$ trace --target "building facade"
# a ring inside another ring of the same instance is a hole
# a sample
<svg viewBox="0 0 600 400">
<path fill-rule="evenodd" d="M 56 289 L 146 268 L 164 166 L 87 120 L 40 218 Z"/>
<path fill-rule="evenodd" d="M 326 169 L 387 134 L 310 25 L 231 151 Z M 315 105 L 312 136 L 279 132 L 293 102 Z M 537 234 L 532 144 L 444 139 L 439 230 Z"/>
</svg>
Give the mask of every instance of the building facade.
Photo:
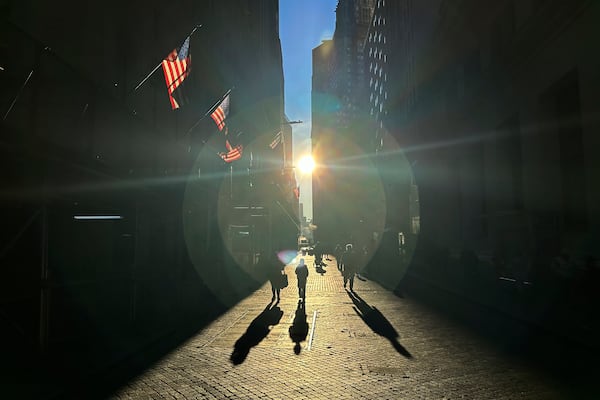
<svg viewBox="0 0 600 400">
<path fill-rule="evenodd" d="M 419 83 L 416 69 L 422 50 L 433 30 L 433 21 L 440 1 L 393 1 L 377 0 L 364 46 L 366 79 L 365 104 L 364 108 L 372 124 L 368 142 L 369 150 L 373 155 L 381 178 L 384 184 L 387 208 L 385 233 L 387 237 L 380 247 L 382 258 L 372 264 L 382 263 L 386 260 L 403 258 L 404 265 L 409 263 L 420 233 L 420 213 L 419 192 L 413 169 L 416 158 L 412 146 L 418 146 L 420 139 L 418 132 L 411 130 L 410 119 L 415 109 Z"/>
<path fill-rule="evenodd" d="M 599 148 L 594 133 L 598 129 L 597 112 L 598 59 L 593 42 L 599 9 L 594 2 L 582 0 L 568 3 L 549 1 L 500 1 L 491 6 L 477 1 L 392 1 L 377 0 L 363 46 L 365 90 L 352 92 L 364 97 L 355 102 L 366 117 L 349 122 L 351 93 L 358 79 L 348 82 L 354 70 L 346 65 L 349 59 L 359 60 L 358 52 L 350 56 L 350 3 L 338 3 L 338 20 L 333 43 L 324 43 L 314 51 L 313 94 L 313 108 L 318 94 L 329 101 L 329 109 L 322 104 L 313 113 L 313 139 L 315 155 L 326 152 L 330 171 L 341 165 L 340 161 L 357 155 L 343 139 L 352 139 L 374 159 L 385 193 L 385 231 L 398 236 L 399 245 L 411 233 L 418 263 L 443 270 L 455 260 L 476 259 L 493 274 L 508 275 L 515 279 L 543 279 L 546 275 L 581 277 L 599 260 L 593 244 L 598 228 L 597 191 L 598 166 L 593 154 Z M 339 201 L 341 175 L 321 176 L 314 180 L 316 224 L 328 214 Z M 326 62 L 322 56 L 328 45 L 334 49 Z M 332 222 L 340 216 L 330 216 Z"/>
<path fill-rule="evenodd" d="M 365 142 L 368 136 L 362 109 L 365 87 L 364 54 L 364 42 L 372 15 L 375 2 L 370 0 L 343 0 L 338 2 L 336 9 L 336 25 L 333 39 L 325 41 L 313 51 L 312 109 L 313 121 L 311 135 L 313 146 L 313 154 L 319 167 L 313 174 L 313 221 L 316 226 L 315 239 L 332 246 L 336 243 L 353 242 L 369 242 L 364 226 L 368 218 L 363 211 L 357 211 L 362 205 L 341 204 L 340 199 L 347 199 L 366 190 L 363 176 L 356 180 L 356 176 L 343 164 L 349 164 L 354 157 L 359 159 L 359 164 L 369 164 L 368 157 L 364 157 L 366 149 Z"/>
<path fill-rule="evenodd" d="M 169 327 L 200 311 L 207 298 L 214 298 L 215 306 L 227 306 L 263 280 L 254 268 L 259 256 L 279 246 L 294 248 L 298 229 L 294 216 L 298 201 L 287 191 L 293 184 L 284 172 L 284 154 L 291 154 L 291 131 L 283 112 L 283 79 L 277 1 L 263 0 L 257 2 L 177 1 L 170 6 L 181 11 L 175 23 L 164 24 L 164 4 L 157 2 L 102 3 L 88 6 L 85 13 L 66 0 L 44 5 L 33 2 L 4 2 L 0 44 L 1 65 L 0 82 L 2 164 L 6 172 L 1 193 L 3 221 L 1 263 L 13 266 L 3 271 L 0 307 L 8 325 L 2 327 L 25 346 L 41 350 L 54 349 L 89 338 L 118 341 L 133 332 L 150 332 L 157 327 Z M 189 102 L 172 111 L 161 69 L 151 73 L 172 50 L 179 47 L 195 26 L 198 30 L 189 38 L 192 69 L 186 81 Z M 208 114 L 230 88 L 230 113 L 226 121 L 229 140 L 244 147 L 242 158 L 229 164 L 218 155 L 226 151 L 224 132 L 219 131 Z M 285 131 L 287 145 L 272 150 L 269 145 L 278 131 Z"/>
<path fill-rule="evenodd" d="M 597 37 L 598 4 L 589 1 L 559 2 L 545 1 L 498 1 L 493 7 L 474 1 L 453 2 L 442 1 L 434 35 L 428 43 L 426 54 L 420 59 L 416 84 L 417 102 L 408 116 L 409 130 L 416 133 L 425 150 L 416 153 L 416 174 L 419 185 L 421 205 L 421 230 L 424 248 L 436 248 L 449 255 L 471 253 L 495 266 L 495 274 L 540 281 L 549 276 L 582 277 L 598 257 L 597 249 L 592 244 L 598 228 L 598 164 L 594 152 L 598 151 L 598 121 L 594 119 L 598 104 L 599 62 L 591 37 Z M 553 270 L 555 265 L 564 265 L 564 271 Z M 569 261 L 556 263 L 557 258 Z"/>
</svg>

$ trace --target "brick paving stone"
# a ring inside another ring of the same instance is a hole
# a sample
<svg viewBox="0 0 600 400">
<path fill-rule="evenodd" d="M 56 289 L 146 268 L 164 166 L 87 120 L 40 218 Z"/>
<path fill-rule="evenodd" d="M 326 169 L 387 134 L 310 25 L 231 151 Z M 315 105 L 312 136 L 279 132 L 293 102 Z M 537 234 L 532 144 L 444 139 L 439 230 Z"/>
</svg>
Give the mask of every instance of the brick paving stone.
<svg viewBox="0 0 600 400">
<path fill-rule="evenodd" d="M 279 322 L 261 333 L 266 336 L 253 346 L 241 363 L 234 365 L 230 360 L 236 341 L 246 335 L 254 320 L 266 309 L 271 296 L 270 287 L 267 283 L 143 373 L 117 390 L 110 398 L 115 399 L 172 398 L 195 399 L 411 399 L 562 399 L 569 398 L 561 385 L 550 377 L 517 359 L 502 353 L 489 342 L 452 320 L 434 312 L 414 299 L 397 297 L 373 281 L 355 280 L 355 289 L 359 297 L 354 299 L 343 289 L 341 276 L 333 259 L 322 275 L 311 268 L 307 283 L 306 318 L 309 326 L 307 339 L 301 343 L 301 351 L 296 356 L 289 331 L 294 319 L 298 301 L 297 286 L 292 264 L 286 267 L 290 286 L 282 291 L 282 301 L 278 305 L 283 314 Z M 312 257 L 306 256 L 307 265 L 313 265 Z"/>
</svg>

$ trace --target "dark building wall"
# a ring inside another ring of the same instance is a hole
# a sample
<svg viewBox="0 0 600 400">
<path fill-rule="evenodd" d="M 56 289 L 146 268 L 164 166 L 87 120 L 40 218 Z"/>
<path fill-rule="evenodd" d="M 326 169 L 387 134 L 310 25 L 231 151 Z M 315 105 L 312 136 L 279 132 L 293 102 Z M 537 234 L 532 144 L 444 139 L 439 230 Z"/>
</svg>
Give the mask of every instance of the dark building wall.
<svg viewBox="0 0 600 400">
<path fill-rule="evenodd" d="M 536 264 L 548 272 L 552 259 L 562 251 L 571 255 L 574 265 L 597 253 L 589 243 L 598 226 L 594 183 L 598 169 L 592 155 L 597 149 L 597 123 L 587 117 L 597 110 L 596 92 L 598 59 L 588 38 L 596 34 L 589 22 L 597 18 L 598 8 L 591 2 L 506 2 L 498 3 L 490 10 L 477 2 L 466 2 L 460 12 L 449 2 L 443 2 L 437 29 L 437 34 L 429 44 L 428 53 L 420 62 L 417 110 L 412 113 L 412 124 L 432 150 L 421 153 L 419 163 L 425 176 L 419 183 L 422 205 L 422 231 L 432 241 L 452 252 L 465 248 L 473 249 L 483 257 L 492 255 L 510 264 L 525 253 L 528 270 L 508 272 L 528 275 Z M 455 215 L 442 210 L 459 210 Z M 577 266 L 570 271 L 576 275 Z"/>
<path fill-rule="evenodd" d="M 247 288 L 261 279 L 249 279 L 232 260 L 217 222 L 219 193 L 229 168 L 216 153 L 225 150 L 222 137 L 208 117 L 193 130 L 188 130 L 229 88 L 233 87 L 229 125 L 233 134 L 243 130 L 240 141 L 259 158 L 273 157 L 265 138 L 280 130 L 283 113 L 283 77 L 278 30 L 278 1 L 267 0 L 254 3 L 243 1 L 233 3 L 178 1 L 169 5 L 179 17 L 166 20 L 163 2 L 143 2 L 84 4 L 62 0 L 51 5 L 12 1 L 2 10 L 8 17 L 2 22 L 2 65 L 0 101 L 4 115 L 18 92 L 19 97 L 1 125 L 2 165 L 6 172 L 1 195 L 3 225 L 1 263 L 16 267 L 3 271 L 1 307 L 8 317 L 9 329 L 32 347 L 51 348 L 112 330 L 125 334 L 131 328 L 165 327 L 186 318 L 187 313 L 202 313 L 206 299 L 213 296 L 189 253 L 189 243 L 201 249 L 199 265 L 207 263 L 217 270 L 228 263 L 229 277 L 237 273 Z M 202 24 L 191 39 L 190 103 L 173 112 L 170 108 L 163 75 L 159 68 L 135 93 L 134 88 L 174 47 L 178 47 L 196 24 Z M 193 218 L 187 214 L 185 190 L 190 178 L 207 177 L 200 186 Z M 248 151 L 233 169 L 246 172 L 240 184 L 242 198 L 248 187 Z M 116 215 L 122 219 L 98 222 L 74 220 L 79 214 Z M 280 213 L 273 216 L 272 225 L 283 225 L 295 232 L 295 225 Z M 191 242 L 183 225 L 191 219 L 197 222 Z M 227 305 L 232 296 L 213 302 Z M 238 296 L 244 292 L 223 288 Z M 203 148 L 206 158 L 197 158 Z"/>
<path fill-rule="evenodd" d="M 334 144 L 332 139 L 335 126 L 335 114 L 339 106 L 339 102 L 332 91 L 333 79 L 333 67 L 335 60 L 334 45 L 332 40 L 326 40 L 312 51 L 312 74 L 311 117 L 312 123 L 311 130 L 312 150 L 313 156 L 321 164 L 325 163 L 334 156 L 331 151 L 323 150 L 324 157 L 319 157 L 318 153 L 321 153 L 318 149 L 331 149 Z M 312 180 L 313 190 L 313 221 L 317 226 L 319 231 L 314 235 L 321 240 L 333 240 L 333 227 L 335 223 L 328 212 L 332 205 L 327 195 L 327 188 L 332 188 L 333 181 L 329 176 L 315 173 Z"/>
<path fill-rule="evenodd" d="M 598 255 L 591 244 L 598 229 L 597 186 L 593 183 L 599 170 L 595 159 L 597 122 L 591 116 L 597 114 L 598 57 L 589 38 L 597 36 L 594 20 L 599 10 L 591 1 L 570 2 L 506 1 L 489 4 L 475 1 L 453 2 L 377 1 L 365 44 L 365 68 L 368 91 L 364 99 L 366 114 L 375 122 L 367 148 L 374 152 L 381 172 L 389 168 L 388 150 L 402 150 L 414 176 L 409 188 L 402 188 L 398 178 L 387 176 L 386 203 L 397 206 L 387 216 L 386 223 L 420 231 L 418 240 L 424 257 L 442 266 L 448 255 L 457 256 L 465 251 L 475 251 L 483 262 L 494 259 L 516 266 L 525 254 L 527 271 L 510 272 L 524 275 L 541 266 L 547 270 L 561 251 L 569 259 L 570 273 L 576 275 Z M 332 93 L 340 88 L 341 78 L 329 85 Z M 420 216 L 415 214 L 413 199 L 418 199 Z M 401 210 L 407 202 L 408 213 Z"/>
</svg>

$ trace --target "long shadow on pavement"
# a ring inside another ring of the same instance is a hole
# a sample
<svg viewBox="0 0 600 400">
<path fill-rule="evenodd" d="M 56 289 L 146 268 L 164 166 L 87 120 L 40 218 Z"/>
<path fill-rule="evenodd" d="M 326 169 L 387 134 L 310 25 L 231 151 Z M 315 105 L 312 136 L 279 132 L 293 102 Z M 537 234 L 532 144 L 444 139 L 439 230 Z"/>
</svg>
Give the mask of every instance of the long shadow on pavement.
<svg viewBox="0 0 600 400">
<path fill-rule="evenodd" d="M 250 324 L 246 331 L 236 342 L 234 346 L 234 349 L 230 357 L 231 362 L 235 365 L 238 365 L 244 362 L 251 348 L 257 345 L 269 334 L 271 327 L 278 324 L 283 315 L 283 311 L 276 305 L 271 308 L 271 304 L 269 304 Z"/>
<path fill-rule="evenodd" d="M 304 302 L 300 301 L 299 300 L 298 305 L 293 322 L 289 329 L 289 335 L 291 339 L 295 344 L 294 349 L 295 354 L 299 354 L 301 350 L 301 346 L 300 343 L 306 340 L 308 334 L 309 326 L 307 322 L 305 309 Z"/>
<path fill-rule="evenodd" d="M 359 317 L 377 334 L 388 339 L 396 351 L 407 358 L 413 358 L 409 351 L 398 342 L 399 334 L 387 319 L 377 308 L 370 305 L 357 294 L 355 292 L 346 290 L 348 295 L 354 304 L 353 308 Z"/>
<path fill-rule="evenodd" d="M 226 304 L 221 302 L 204 283 L 200 282 L 194 285 L 196 297 L 188 298 L 182 303 L 191 305 L 188 311 L 178 309 L 173 313 L 176 317 L 176 322 L 170 324 L 164 323 L 164 328 L 145 328 L 142 333 L 156 332 L 156 335 L 150 335 L 150 340 L 139 341 L 130 346 L 129 351 L 115 361 L 91 372 L 86 364 L 87 359 L 73 365 L 71 369 L 56 368 L 55 361 L 42 370 L 42 374 L 49 374 L 54 366 L 55 372 L 48 376 L 51 382 L 56 381 L 61 377 L 68 382 L 61 381 L 57 384 L 58 388 L 55 393 L 50 392 L 42 383 L 38 391 L 43 394 L 35 397 L 18 396 L 22 398 L 49 399 L 104 399 L 109 397 L 129 381 L 133 380 L 164 357 L 179 347 L 233 307 L 239 301 L 251 294 L 266 281 L 256 282 L 246 278 L 247 287 L 232 294 L 232 300 Z M 99 342 L 95 342 L 95 346 L 99 346 Z M 75 370 L 79 366 L 80 372 Z"/>
</svg>

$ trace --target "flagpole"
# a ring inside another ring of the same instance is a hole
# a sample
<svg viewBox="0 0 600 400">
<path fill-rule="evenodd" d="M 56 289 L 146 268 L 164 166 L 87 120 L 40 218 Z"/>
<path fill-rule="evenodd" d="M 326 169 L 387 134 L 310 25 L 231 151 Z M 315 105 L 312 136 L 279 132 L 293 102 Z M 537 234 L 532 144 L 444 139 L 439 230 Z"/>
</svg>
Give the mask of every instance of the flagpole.
<svg viewBox="0 0 600 400">
<path fill-rule="evenodd" d="M 151 72 L 134 88 L 133 92 L 136 92 L 150 77 L 151 76 L 160 68 L 162 64 L 162 59 Z"/>
<path fill-rule="evenodd" d="M 139 83 L 134 89 L 133 92 L 136 92 L 153 74 L 161 67 L 163 60 L 161 60 L 147 76 L 143 79 Z M 200 25 L 196 25 L 187 37 L 191 37 L 195 32 L 198 28 L 202 27 L 202 24 L 198 24 Z"/>
<path fill-rule="evenodd" d="M 23 90 L 29 81 L 34 71 L 33 68 L 17 93 L 11 104 L 9 108 L 3 117 L 3 120 L 7 120 L 6 119 L 14 106 Z"/>
<path fill-rule="evenodd" d="M 218 106 L 231 92 L 235 87 L 232 87 L 214 104 L 210 107 L 208 111 L 200 118 L 196 121 L 192 127 L 187 130 L 186 135 L 191 133 L 198 125 L 201 121 L 213 112 Z"/>
</svg>

